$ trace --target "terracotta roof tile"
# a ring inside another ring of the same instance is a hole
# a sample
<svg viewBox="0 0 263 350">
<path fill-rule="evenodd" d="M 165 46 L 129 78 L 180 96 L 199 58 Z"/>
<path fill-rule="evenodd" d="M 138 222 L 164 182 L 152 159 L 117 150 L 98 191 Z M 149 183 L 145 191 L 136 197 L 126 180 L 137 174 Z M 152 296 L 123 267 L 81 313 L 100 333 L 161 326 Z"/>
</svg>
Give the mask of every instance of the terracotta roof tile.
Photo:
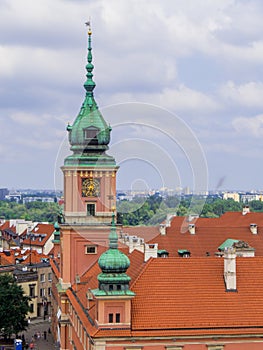
<svg viewBox="0 0 263 350">
<path fill-rule="evenodd" d="M 194 223 L 192 222 L 187 222 L 185 217 L 174 217 L 171 223 L 171 226 L 166 228 L 166 235 L 159 235 L 150 241 L 152 243 L 158 243 L 158 249 L 164 249 L 168 251 L 170 257 L 177 257 L 179 249 L 188 249 L 193 257 L 206 256 L 207 251 L 212 256 L 218 251 L 218 247 L 228 238 L 244 241 L 254 248 L 255 248 L 255 256 L 263 256 L 263 213 L 251 213 L 244 215 L 238 212 L 227 212 L 219 218 L 200 218 L 194 221 L 195 225 L 195 234 L 190 234 L 188 230 L 185 230 L 189 223 Z M 258 234 L 252 234 L 250 230 L 250 223 L 256 223 L 258 227 Z"/>
<path fill-rule="evenodd" d="M 159 227 L 157 226 L 136 226 L 132 227 L 124 227 L 122 231 L 124 235 L 126 233 L 130 236 L 134 236 L 132 235 L 139 237 L 144 238 L 145 242 L 152 240 L 159 235 Z"/>
<path fill-rule="evenodd" d="M 31 232 L 32 236 L 36 237 L 35 238 L 30 240 L 30 238 L 27 238 L 27 230 L 24 231 L 20 236 L 21 238 L 25 238 L 23 240 L 23 244 L 25 245 L 29 245 L 43 247 L 54 231 L 54 225 L 50 224 L 46 224 L 38 223 Z"/>
<path fill-rule="evenodd" d="M 197 258 L 183 259 L 179 258 L 159 259 L 152 259 L 144 271 L 132 287 L 137 296 L 132 301 L 132 319 L 133 331 L 140 330 L 146 330 L 193 329 L 198 329 L 243 327 L 260 327 L 263 323 L 263 297 L 262 293 L 263 283 L 263 258 L 237 258 L 237 292 L 226 292 L 223 276 L 223 258 Z"/>
</svg>

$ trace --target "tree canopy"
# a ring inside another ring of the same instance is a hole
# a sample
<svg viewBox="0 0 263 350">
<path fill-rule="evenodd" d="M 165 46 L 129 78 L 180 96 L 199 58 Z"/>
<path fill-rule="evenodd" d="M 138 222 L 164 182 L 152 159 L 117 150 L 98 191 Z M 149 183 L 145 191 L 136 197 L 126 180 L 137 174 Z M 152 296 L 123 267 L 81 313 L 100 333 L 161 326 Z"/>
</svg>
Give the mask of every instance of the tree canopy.
<svg viewBox="0 0 263 350">
<path fill-rule="evenodd" d="M 172 196 L 164 198 L 156 195 L 143 198 L 135 198 L 131 201 L 124 200 L 117 202 L 118 221 L 120 224 L 133 226 L 136 225 L 153 225 L 158 224 L 164 220 L 168 214 L 174 214 L 178 216 L 184 216 L 190 214 L 197 214 L 201 217 L 218 217 L 228 211 L 241 211 L 243 204 L 230 199 L 225 200 L 218 197 L 215 198 L 209 197 L 205 199 L 197 196 L 182 198 L 178 196 Z M 263 202 L 259 201 L 253 201 L 249 203 L 251 211 L 263 211 Z"/>
<path fill-rule="evenodd" d="M 54 223 L 57 219 L 59 211 L 59 205 L 56 203 L 51 203 L 41 202 L 37 201 L 24 204 L 14 202 L 6 201 L 0 201 L 0 216 L 7 220 L 12 219 L 22 219 L 29 220 L 37 222 L 47 222 Z"/>
<path fill-rule="evenodd" d="M 184 216 L 190 214 L 197 214 L 201 217 L 218 217 L 228 211 L 241 211 L 244 204 L 237 202 L 232 199 L 225 200 L 218 197 L 210 197 L 204 198 L 200 196 L 189 196 L 185 197 L 175 196 L 170 196 L 163 198 L 157 194 L 146 197 L 134 197 L 132 201 L 122 200 L 117 202 L 118 223 L 125 225 L 154 225 L 158 224 L 164 220 L 168 214 L 174 214 L 178 216 Z M 22 204 L 14 202 L 0 201 L 0 217 L 7 219 L 23 219 L 38 222 L 46 222 L 53 223 L 57 221 L 60 210 L 58 203 L 33 202 Z M 254 200 L 248 203 L 251 211 L 263 212 L 263 201 Z"/>
<path fill-rule="evenodd" d="M 17 284 L 13 276 L 9 274 L 0 274 L 0 335 L 4 337 L 5 339 L 10 338 L 13 334 L 16 335 L 20 332 L 25 330 L 28 324 L 26 318 L 27 313 L 30 311 L 29 303 L 30 297 L 26 296 L 21 286 Z"/>
</svg>

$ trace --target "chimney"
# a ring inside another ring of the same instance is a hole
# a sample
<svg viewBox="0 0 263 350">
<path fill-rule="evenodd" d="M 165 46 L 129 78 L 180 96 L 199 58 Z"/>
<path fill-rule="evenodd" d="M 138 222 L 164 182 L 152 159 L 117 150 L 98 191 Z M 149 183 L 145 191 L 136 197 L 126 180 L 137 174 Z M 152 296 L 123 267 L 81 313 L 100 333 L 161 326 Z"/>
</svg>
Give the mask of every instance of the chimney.
<svg viewBox="0 0 263 350">
<path fill-rule="evenodd" d="M 159 227 L 159 231 L 161 235 L 166 235 L 166 229 L 167 227 L 171 227 L 171 223 L 172 219 L 177 215 L 174 214 L 167 214 L 166 218 L 165 223 L 160 224 Z"/>
<path fill-rule="evenodd" d="M 157 258 L 158 244 L 156 243 L 154 244 L 145 244 L 144 257 L 144 261 L 146 262 L 149 258 L 154 257 L 152 258 Z"/>
<path fill-rule="evenodd" d="M 160 224 L 159 227 L 159 231 L 161 235 L 166 235 L 166 224 Z"/>
<path fill-rule="evenodd" d="M 256 235 L 258 233 L 257 230 L 257 224 L 253 223 L 250 224 L 250 229 L 251 233 Z"/>
<path fill-rule="evenodd" d="M 242 215 L 246 215 L 246 214 L 250 213 L 250 209 L 248 205 L 247 205 L 245 206 L 244 206 L 242 211 Z"/>
<path fill-rule="evenodd" d="M 188 229 L 190 233 L 190 234 L 194 235 L 195 233 L 195 224 L 190 224 L 188 225 Z"/>
<path fill-rule="evenodd" d="M 224 255 L 224 277 L 226 289 L 226 291 L 237 291 L 236 284 L 236 252 L 234 248 L 230 247 L 229 248 L 225 248 Z"/>
</svg>

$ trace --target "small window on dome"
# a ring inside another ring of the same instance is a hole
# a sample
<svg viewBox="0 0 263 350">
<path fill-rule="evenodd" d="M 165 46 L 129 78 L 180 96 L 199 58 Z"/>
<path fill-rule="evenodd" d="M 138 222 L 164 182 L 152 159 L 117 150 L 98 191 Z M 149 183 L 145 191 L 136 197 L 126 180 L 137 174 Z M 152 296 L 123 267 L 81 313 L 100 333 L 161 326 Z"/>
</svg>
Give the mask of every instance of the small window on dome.
<svg viewBox="0 0 263 350">
<path fill-rule="evenodd" d="M 84 139 L 87 141 L 89 141 L 89 144 L 97 144 L 98 142 L 97 136 L 99 132 L 99 129 L 95 127 L 89 127 L 85 129 L 84 130 Z"/>
<path fill-rule="evenodd" d="M 111 283 L 109 286 L 109 291 L 113 291 L 113 285 Z"/>
</svg>

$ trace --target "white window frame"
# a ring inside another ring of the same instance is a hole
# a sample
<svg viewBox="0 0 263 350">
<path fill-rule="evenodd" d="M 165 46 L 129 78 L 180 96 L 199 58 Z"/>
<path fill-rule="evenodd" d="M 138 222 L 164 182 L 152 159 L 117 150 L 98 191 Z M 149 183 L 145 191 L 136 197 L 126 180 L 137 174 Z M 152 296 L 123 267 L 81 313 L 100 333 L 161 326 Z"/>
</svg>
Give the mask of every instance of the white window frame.
<svg viewBox="0 0 263 350">
<path fill-rule="evenodd" d="M 86 245 L 85 248 L 85 254 L 89 255 L 93 255 L 97 254 L 97 245 L 93 245 L 95 244 L 91 245 Z M 88 252 L 89 247 L 90 248 L 94 248 L 95 251 L 93 252 Z"/>
<path fill-rule="evenodd" d="M 40 275 L 40 282 L 43 283 L 45 282 L 45 275 L 46 274 L 42 273 Z"/>
<path fill-rule="evenodd" d="M 207 344 L 207 349 L 210 350 L 224 350 L 224 345 L 220 344 L 209 344 L 211 345 Z"/>
</svg>

